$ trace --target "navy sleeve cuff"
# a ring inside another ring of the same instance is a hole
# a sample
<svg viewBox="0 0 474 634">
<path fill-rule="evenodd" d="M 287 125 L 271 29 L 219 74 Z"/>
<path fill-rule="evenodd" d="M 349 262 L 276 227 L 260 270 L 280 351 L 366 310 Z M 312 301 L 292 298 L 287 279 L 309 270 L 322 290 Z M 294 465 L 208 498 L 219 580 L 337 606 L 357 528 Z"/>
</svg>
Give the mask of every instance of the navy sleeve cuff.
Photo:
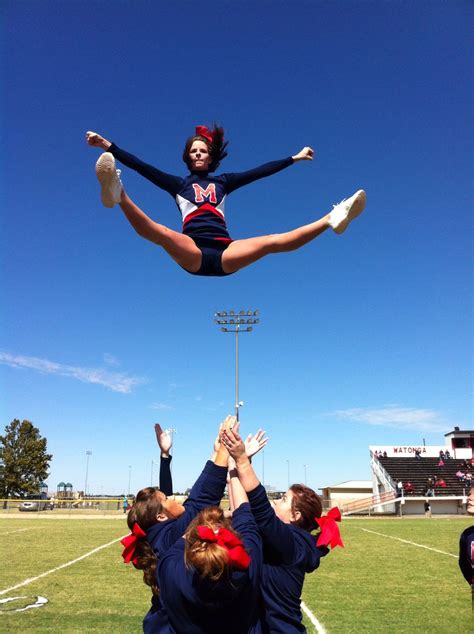
<svg viewBox="0 0 474 634">
<path fill-rule="evenodd" d="M 256 488 L 251 491 L 247 493 L 251 506 L 263 502 L 268 501 L 266 491 L 262 484 L 259 484 Z"/>
</svg>

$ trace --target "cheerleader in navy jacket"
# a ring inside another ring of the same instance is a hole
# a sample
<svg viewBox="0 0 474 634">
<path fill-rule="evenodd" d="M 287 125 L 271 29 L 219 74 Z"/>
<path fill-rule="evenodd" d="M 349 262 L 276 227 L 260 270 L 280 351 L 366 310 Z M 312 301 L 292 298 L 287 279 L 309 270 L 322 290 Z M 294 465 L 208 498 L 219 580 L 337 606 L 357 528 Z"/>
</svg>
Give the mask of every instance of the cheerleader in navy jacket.
<svg viewBox="0 0 474 634">
<path fill-rule="evenodd" d="M 333 210 L 319 220 L 286 233 L 263 236 L 240 240 L 232 240 L 227 230 L 224 209 L 227 195 L 239 188 L 260 179 L 274 174 L 301 160 L 313 160 L 314 151 L 308 146 L 293 156 L 266 164 L 243 173 L 229 173 L 216 176 L 212 174 L 227 154 L 223 128 L 215 127 L 212 131 L 204 126 L 197 126 L 195 135 L 187 140 L 182 158 L 190 170 L 190 176 L 183 178 L 165 173 L 135 157 L 95 132 L 86 132 L 87 144 L 107 150 L 97 161 L 96 172 L 102 187 L 102 202 L 107 208 L 119 204 L 126 217 L 139 235 L 162 247 L 183 268 L 189 273 L 208 276 L 221 276 L 231 274 L 269 254 L 295 250 L 308 243 L 330 227 L 337 233 L 342 233 L 351 221 L 363 211 L 366 197 L 364 190 L 358 190 L 354 195 L 335 206 Z M 121 170 L 116 170 L 115 158 L 169 193 L 175 200 L 182 214 L 183 232 L 179 233 L 153 221 L 128 197 L 119 178 Z"/>
<path fill-rule="evenodd" d="M 306 631 L 302 621 L 301 606 L 301 596 L 305 574 L 312 572 L 319 566 L 320 560 L 329 552 L 328 547 L 343 546 L 335 521 L 340 521 L 340 514 L 337 509 L 332 509 L 327 516 L 321 517 L 322 509 L 321 500 L 313 490 L 303 485 L 293 485 L 280 500 L 276 502 L 273 508 L 249 461 L 242 450 L 243 444 L 235 428 L 224 432 L 223 443 L 235 459 L 239 478 L 248 495 L 249 502 L 263 541 L 264 562 L 262 576 L 262 591 L 264 606 L 264 632 L 287 634 Z M 309 532 L 320 526 L 321 532 L 317 538 Z"/>
<path fill-rule="evenodd" d="M 261 634 L 261 627 L 259 597 L 262 568 L 262 550 L 261 539 L 245 493 L 235 471 L 229 485 L 235 506 L 231 520 L 225 518 L 222 509 L 215 507 L 203 510 L 187 529 L 185 536 L 162 556 L 158 564 L 158 578 L 161 591 L 161 599 L 167 612 L 172 631 L 181 634 Z"/>
</svg>

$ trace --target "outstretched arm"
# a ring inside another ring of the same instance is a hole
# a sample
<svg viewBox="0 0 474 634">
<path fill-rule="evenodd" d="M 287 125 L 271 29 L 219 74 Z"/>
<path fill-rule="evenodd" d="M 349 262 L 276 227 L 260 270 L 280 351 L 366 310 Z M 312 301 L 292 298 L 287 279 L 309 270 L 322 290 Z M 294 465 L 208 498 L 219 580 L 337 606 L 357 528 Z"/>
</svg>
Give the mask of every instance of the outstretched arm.
<svg viewBox="0 0 474 634">
<path fill-rule="evenodd" d="M 247 492 L 254 490 L 260 483 L 251 464 L 249 456 L 246 454 L 245 445 L 238 433 L 238 427 L 232 429 L 228 429 L 223 432 L 222 442 L 227 449 L 231 457 L 235 460 L 236 468 L 241 483 L 246 493 Z"/>
<path fill-rule="evenodd" d="M 238 475 L 243 488 L 247 492 L 251 508 L 264 543 L 271 547 L 272 551 L 279 556 L 282 563 L 289 563 L 293 560 L 295 549 L 294 537 L 289 525 L 283 523 L 276 515 L 267 497 L 265 490 L 261 485 L 245 452 L 245 447 L 241 438 L 233 429 L 224 433 L 223 441 L 230 454 L 231 458 L 235 459 Z"/>
<path fill-rule="evenodd" d="M 181 186 L 182 178 L 165 173 L 153 166 L 144 162 L 135 156 L 127 152 L 95 132 L 89 131 L 85 133 L 88 145 L 99 148 L 112 153 L 114 157 L 126 166 L 136 171 L 157 186 L 174 196 L 177 194 Z"/>
<path fill-rule="evenodd" d="M 203 471 L 193 486 L 188 499 L 184 502 L 185 512 L 175 520 L 159 523 L 150 530 L 149 540 L 155 552 L 164 552 L 177 540 L 183 535 L 190 521 L 202 510 L 207 507 L 219 505 L 224 492 L 227 476 L 227 470 L 229 455 L 227 450 L 220 442 L 212 462 L 208 460 Z M 220 426 L 220 430 L 225 426 L 230 429 L 235 421 L 235 417 L 228 416 Z"/>
<path fill-rule="evenodd" d="M 248 497 L 246 492 L 239 479 L 239 476 L 235 461 L 233 457 L 229 456 L 228 469 L 228 480 L 229 498 L 232 504 L 231 510 L 234 511 L 239 508 L 241 504 L 248 502 Z M 238 434 L 240 426 L 240 422 L 236 421 L 229 433 Z M 223 433 L 225 435 L 226 431 L 225 429 Z"/>
<path fill-rule="evenodd" d="M 297 162 L 304 160 L 312 160 L 315 152 L 309 147 L 304 147 L 301 151 L 294 155 L 285 159 L 270 162 L 248 171 L 237 173 L 229 173 L 224 175 L 226 179 L 227 189 L 229 193 L 239 188 L 262 178 L 273 175 Z"/>
<path fill-rule="evenodd" d="M 160 490 L 166 495 L 169 496 L 173 494 L 173 489 L 171 471 L 171 463 L 172 457 L 170 454 L 170 450 L 172 446 L 172 433 L 168 430 L 163 430 L 159 424 L 155 424 L 155 431 L 157 442 L 160 448 L 160 462 L 159 485 Z"/>
</svg>

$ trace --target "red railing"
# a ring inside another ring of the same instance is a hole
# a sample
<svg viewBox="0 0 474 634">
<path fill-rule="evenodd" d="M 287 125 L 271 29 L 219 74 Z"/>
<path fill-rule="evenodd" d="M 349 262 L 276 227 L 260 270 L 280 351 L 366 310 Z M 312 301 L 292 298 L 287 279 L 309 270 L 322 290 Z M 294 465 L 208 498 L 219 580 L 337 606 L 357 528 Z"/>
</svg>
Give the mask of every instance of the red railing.
<svg viewBox="0 0 474 634">
<path fill-rule="evenodd" d="M 370 508 L 379 504 L 393 500 L 396 498 L 396 493 L 393 491 L 383 493 L 379 494 L 343 505 L 342 510 L 343 513 L 355 512 Z"/>
</svg>

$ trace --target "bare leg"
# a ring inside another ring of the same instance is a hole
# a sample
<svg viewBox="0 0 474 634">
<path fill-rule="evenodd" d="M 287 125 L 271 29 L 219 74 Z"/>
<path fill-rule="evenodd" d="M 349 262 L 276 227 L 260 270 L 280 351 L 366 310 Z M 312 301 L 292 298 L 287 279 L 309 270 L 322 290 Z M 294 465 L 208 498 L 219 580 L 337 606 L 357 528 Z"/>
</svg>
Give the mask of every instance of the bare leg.
<svg viewBox="0 0 474 634">
<path fill-rule="evenodd" d="M 318 236 L 329 227 L 329 214 L 314 222 L 285 233 L 264 236 L 234 241 L 229 246 L 223 253 L 222 258 L 222 267 L 225 273 L 233 273 L 255 262 L 263 257 L 272 253 L 289 252 L 297 249 L 303 246 Z"/>
<path fill-rule="evenodd" d="M 163 225 L 157 223 L 152 220 L 129 198 L 124 189 L 122 189 L 120 201 L 119 205 L 130 223 L 139 235 L 163 248 L 180 266 L 193 273 L 198 271 L 201 265 L 202 253 L 190 237 L 174 231 Z"/>
</svg>

